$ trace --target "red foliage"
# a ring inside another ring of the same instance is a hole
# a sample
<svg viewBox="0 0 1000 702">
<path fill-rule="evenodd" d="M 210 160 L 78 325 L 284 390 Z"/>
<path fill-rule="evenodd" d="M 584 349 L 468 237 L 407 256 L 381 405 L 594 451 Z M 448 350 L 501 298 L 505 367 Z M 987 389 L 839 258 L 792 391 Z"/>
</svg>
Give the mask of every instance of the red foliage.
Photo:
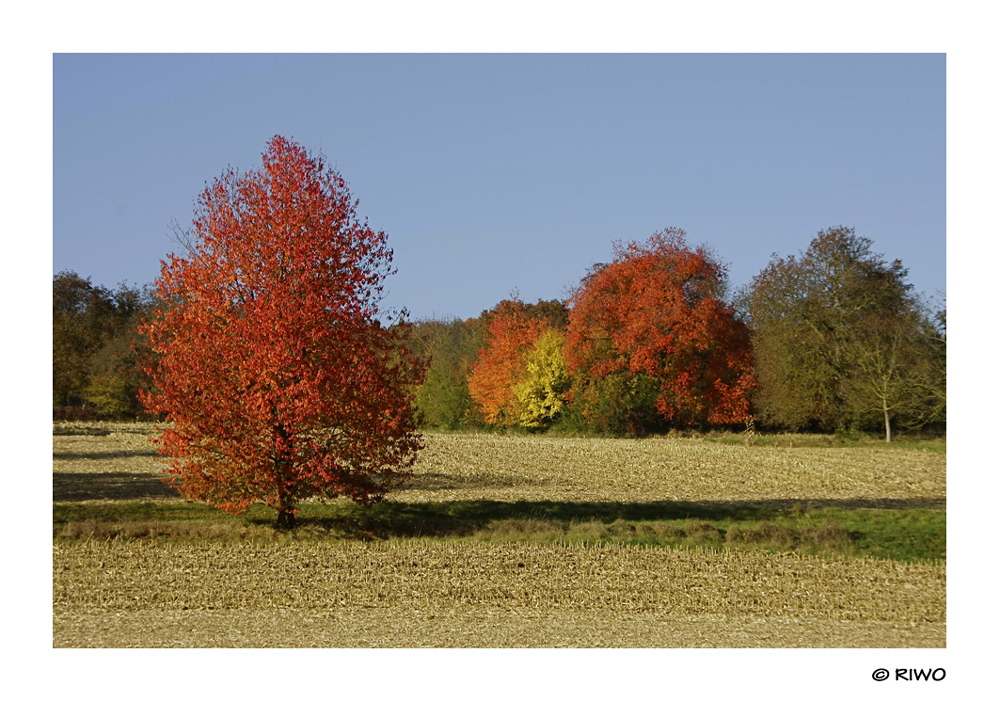
<svg viewBox="0 0 1000 702">
<path fill-rule="evenodd" d="M 567 360 L 570 372 L 596 378 L 623 372 L 646 375 L 660 381 L 656 409 L 666 421 L 685 425 L 738 423 L 749 417 L 749 391 L 754 383 L 748 329 L 734 318 L 732 309 L 720 300 L 726 270 L 701 248 L 693 251 L 686 246 L 683 230 L 669 229 L 652 236 L 644 247 L 632 242 L 625 246 L 617 245 L 614 263 L 598 268 L 585 279 L 572 298 L 567 338 Z"/>
<path fill-rule="evenodd" d="M 346 496 L 368 505 L 408 476 L 420 444 L 409 402 L 409 389 L 421 379 L 422 367 L 399 343 L 408 326 L 383 327 L 376 318 L 384 279 L 393 271 L 386 236 L 358 220 L 345 181 L 318 158 L 312 158 L 298 145 L 276 136 L 269 142 L 262 168 L 242 175 L 230 169 L 206 188 L 198 201 L 186 259 L 170 255 L 162 266 L 156 294 L 162 304 L 144 329 L 160 359 L 152 371 L 157 389 L 142 398 L 151 411 L 164 414 L 171 424 L 159 439 L 161 453 L 172 457 L 170 475 L 184 495 L 238 514 L 257 501 L 277 509 L 280 523 L 293 523 L 297 501 L 310 496 Z"/>
<path fill-rule="evenodd" d="M 469 391 L 472 398 L 480 407 L 487 422 L 491 424 L 513 424 L 517 419 L 518 411 L 515 387 L 525 368 L 525 356 L 538 338 L 550 325 L 547 320 L 529 315 L 524 304 L 516 300 L 505 300 L 493 311 L 485 343 L 469 376 Z"/>
</svg>

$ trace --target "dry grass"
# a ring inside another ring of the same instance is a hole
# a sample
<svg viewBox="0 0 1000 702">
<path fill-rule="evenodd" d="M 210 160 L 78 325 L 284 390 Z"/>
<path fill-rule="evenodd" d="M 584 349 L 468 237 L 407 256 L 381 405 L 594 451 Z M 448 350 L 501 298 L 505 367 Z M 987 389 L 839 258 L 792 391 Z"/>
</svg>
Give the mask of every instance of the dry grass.
<svg viewBox="0 0 1000 702">
<path fill-rule="evenodd" d="M 99 423 L 65 422 L 54 425 L 53 448 L 53 501 L 75 501 L 101 499 L 121 500 L 142 499 L 179 499 L 178 493 L 162 482 L 165 461 L 157 455 L 156 448 L 151 439 L 156 433 L 152 425 L 147 423 Z"/>
</svg>

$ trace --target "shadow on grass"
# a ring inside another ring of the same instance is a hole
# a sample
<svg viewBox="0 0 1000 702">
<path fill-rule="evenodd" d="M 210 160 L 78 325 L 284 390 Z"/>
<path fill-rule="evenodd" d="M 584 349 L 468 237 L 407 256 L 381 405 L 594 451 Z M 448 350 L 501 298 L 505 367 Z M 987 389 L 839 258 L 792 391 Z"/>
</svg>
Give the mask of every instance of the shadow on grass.
<svg viewBox="0 0 1000 702">
<path fill-rule="evenodd" d="M 423 537 L 459 537 L 469 535 L 491 523 L 507 520 L 530 520 L 553 523 L 612 522 L 619 520 L 630 522 L 660 522 L 686 520 L 717 522 L 756 522 L 773 520 L 791 512 L 804 512 L 834 508 L 846 510 L 875 509 L 885 510 L 940 509 L 944 504 L 929 508 L 927 500 L 850 500 L 742 502 L 682 502 L 678 501 L 639 503 L 593 502 L 505 502 L 485 501 L 468 501 L 415 503 L 382 503 L 367 509 L 348 503 L 331 505 L 303 504 L 297 520 L 299 528 L 311 528 L 338 533 L 344 537 L 364 540 Z M 272 511 L 262 510 L 246 516 L 250 522 L 261 526 L 275 523 Z"/>
<path fill-rule="evenodd" d="M 100 427 L 69 425 L 53 425 L 53 436 L 108 436 L 113 432 L 108 428 Z"/>
<path fill-rule="evenodd" d="M 179 493 L 162 482 L 162 475 L 154 473 L 116 472 L 97 472 L 75 473 L 53 472 L 53 502 L 67 502 L 89 500 L 130 500 L 169 497 L 180 497 Z M 430 473 L 416 476 L 403 486 L 404 491 L 438 492 L 473 487 L 488 487 L 501 488 L 535 483 L 524 480 L 498 478 L 494 476 L 483 478 L 459 476 L 441 473 Z M 145 452 L 132 451 L 127 453 L 106 452 L 82 454 L 54 453 L 54 459 L 59 460 L 131 458 L 137 456 L 159 456 L 155 451 Z"/>
<path fill-rule="evenodd" d="M 88 500 L 137 500 L 170 497 L 176 498 L 181 496 L 177 490 L 162 482 L 160 474 L 104 472 L 100 473 L 53 473 L 53 502 L 74 502 Z"/>
<path fill-rule="evenodd" d="M 881 501 L 880 508 L 869 510 L 867 501 L 823 501 L 775 503 L 671 502 L 641 503 L 464 501 L 460 502 L 384 503 L 366 509 L 345 500 L 330 504 L 308 503 L 300 505 L 296 529 L 291 531 L 275 529 L 275 511 L 257 504 L 244 515 L 229 515 L 205 505 L 174 500 L 107 500 L 100 502 L 58 502 L 53 505 L 53 538 L 142 538 L 282 541 L 287 540 L 350 540 L 368 542 L 410 538 L 483 539 L 494 541 L 568 541 L 574 543 L 615 543 L 661 546 L 677 545 L 833 553 L 846 556 L 861 555 L 907 561 L 944 560 L 946 544 L 945 511 L 926 508 L 926 501 Z"/>
</svg>

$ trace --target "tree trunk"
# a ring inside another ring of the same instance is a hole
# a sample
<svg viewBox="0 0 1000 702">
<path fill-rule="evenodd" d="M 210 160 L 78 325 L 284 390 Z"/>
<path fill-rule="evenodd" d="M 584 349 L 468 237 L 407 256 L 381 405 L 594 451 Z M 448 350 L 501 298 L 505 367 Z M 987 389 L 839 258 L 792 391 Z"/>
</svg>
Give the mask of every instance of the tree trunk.
<svg viewBox="0 0 1000 702">
<path fill-rule="evenodd" d="M 279 510 L 277 516 L 277 521 L 276 528 L 280 530 L 291 530 L 296 528 L 296 522 L 295 513 L 291 511 Z"/>
<path fill-rule="evenodd" d="M 885 425 L 886 439 L 886 443 L 891 443 L 891 437 L 890 418 L 888 408 L 883 400 L 883 409 Z"/>
<path fill-rule="evenodd" d="M 291 530 L 295 528 L 296 522 L 294 510 L 296 502 L 295 497 L 295 485 L 291 478 L 291 465 L 289 460 L 285 457 L 290 443 L 290 438 L 287 430 L 282 422 L 276 422 L 274 429 L 274 470 L 278 481 L 277 530 Z"/>
</svg>

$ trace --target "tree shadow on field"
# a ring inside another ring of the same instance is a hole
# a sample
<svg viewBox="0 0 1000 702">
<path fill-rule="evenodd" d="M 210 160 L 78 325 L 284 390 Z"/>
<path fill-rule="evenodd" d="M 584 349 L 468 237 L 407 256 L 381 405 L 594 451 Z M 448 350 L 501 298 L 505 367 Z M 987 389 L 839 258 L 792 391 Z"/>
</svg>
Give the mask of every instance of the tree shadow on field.
<svg viewBox="0 0 1000 702">
<path fill-rule="evenodd" d="M 177 490 L 164 483 L 160 475 L 147 473 L 103 472 L 105 473 L 53 473 L 53 502 L 68 502 L 90 500 L 136 500 L 154 498 L 176 498 L 181 496 Z"/>
<path fill-rule="evenodd" d="M 519 502 L 469 501 L 415 503 L 385 502 L 366 509 L 345 501 L 330 505 L 303 504 L 297 520 L 298 528 L 336 534 L 343 538 L 365 540 L 424 537 L 459 537 L 471 535 L 491 523 L 515 520 L 571 523 L 598 522 L 611 523 L 622 519 L 630 522 L 686 520 L 722 521 L 768 521 L 792 510 L 817 510 L 828 508 L 851 510 L 876 509 L 945 509 L 944 499 L 928 498 L 924 499 L 842 500 L 780 500 L 749 502 L 691 502 L 669 501 L 644 503 L 523 501 Z M 260 515 L 249 520 L 260 525 L 273 524 L 273 517 Z"/>
</svg>

